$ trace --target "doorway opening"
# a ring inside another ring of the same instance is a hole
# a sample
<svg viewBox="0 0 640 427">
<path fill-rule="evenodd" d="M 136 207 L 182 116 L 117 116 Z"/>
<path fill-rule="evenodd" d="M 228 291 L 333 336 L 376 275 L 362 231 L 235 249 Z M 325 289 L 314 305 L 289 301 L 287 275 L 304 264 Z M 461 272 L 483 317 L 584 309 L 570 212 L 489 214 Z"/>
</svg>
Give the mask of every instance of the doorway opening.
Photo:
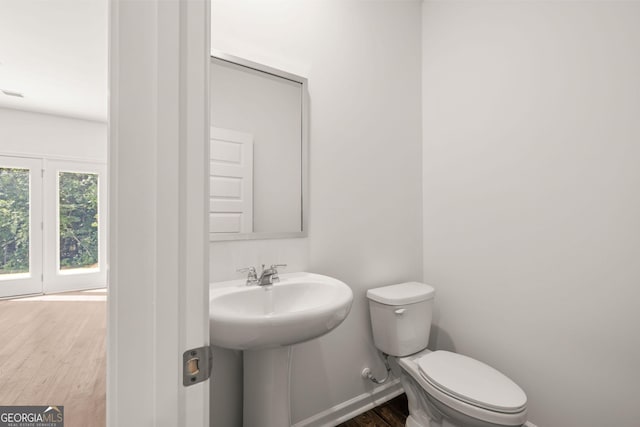
<svg viewBox="0 0 640 427">
<path fill-rule="evenodd" d="M 108 199 L 107 154 L 108 0 L 69 1 L 65 0 L 40 1 L 8 0 L 1 5 L 6 25 L 0 26 L 0 40 L 4 40 L 0 54 L 0 338 L 0 406 L 33 406 L 56 407 L 64 414 L 64 426 L 104 427 L 106 423 L 107 249 L 107 205 Z"/>
</svg>

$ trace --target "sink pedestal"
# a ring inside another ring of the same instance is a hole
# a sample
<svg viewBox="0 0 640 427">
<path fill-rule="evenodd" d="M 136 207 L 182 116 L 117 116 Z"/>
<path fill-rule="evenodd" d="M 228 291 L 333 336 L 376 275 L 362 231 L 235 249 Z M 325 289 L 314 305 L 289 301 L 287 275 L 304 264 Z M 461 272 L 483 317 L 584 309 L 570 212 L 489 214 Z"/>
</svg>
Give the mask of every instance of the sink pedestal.
<svg viewBox="0 0 640 427">
<path fill-rule="evenodd" d="M 270 286 L 246 286 L 246 279 L 210 284 L 210 343 L 215 346 L 244 351 L 244 388 L 243 411 L 245 427 L 291 427 L 290 372 L 292 345 L 321 337 L 339 326 L 349 313 L 353 299 L 353 292 L 344 282 L 327 276 L 305 272 L 280 275 L 280 281 Z"/>
<path fill-rule="evenodd" d="M 244 427 L 291 427 L 290 412 L 290 370 L 291 346 L 281 346 L 281 347 L 243 351 L 244 373 L 243 423 Z"/>
</svg>

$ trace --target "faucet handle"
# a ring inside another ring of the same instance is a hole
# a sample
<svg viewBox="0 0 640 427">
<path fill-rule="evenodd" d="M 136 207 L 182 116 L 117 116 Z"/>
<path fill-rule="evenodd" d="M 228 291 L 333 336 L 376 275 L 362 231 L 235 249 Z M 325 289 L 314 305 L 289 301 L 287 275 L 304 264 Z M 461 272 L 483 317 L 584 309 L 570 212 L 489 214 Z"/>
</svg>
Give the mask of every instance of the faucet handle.
<svg viewBox="0 0 640 427">
<path fill-rule="evenodd" d="M 246 284 L 248 285 L 252 285 L 257 283 L 258 279 L 257 277 L 257 273 L 255 267 L 251 266 L 249 267 L 241 268 L 236 270 L 237 272 L 242 273 L 248 273 L 247 278 Z"/>
<path fill-rule="evenodd" d="M 278 282 L 280 281 L 279 277 L 278 268 L 286 268 L 287 266 L 287 264 L 272 264 L 271 267 L 271 271 L 273 272 L 272 277 L 272 281 L 274 282 Z"/>
</svg>

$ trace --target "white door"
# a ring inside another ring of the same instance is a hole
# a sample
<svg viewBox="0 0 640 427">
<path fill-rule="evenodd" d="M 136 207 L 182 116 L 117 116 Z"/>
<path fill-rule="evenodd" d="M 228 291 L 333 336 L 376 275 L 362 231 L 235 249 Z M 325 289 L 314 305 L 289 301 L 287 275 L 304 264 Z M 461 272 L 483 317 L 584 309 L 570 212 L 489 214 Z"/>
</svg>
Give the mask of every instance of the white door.
<svg viewBox="0 0 640 427">
<path fill-rule="evenodd" d="M 109 228 L 108 258 L 109 266 L 107 384 L 107 427 L 137 426 L 204 427 L 209 425 L 209 381 L 183 385 L 183 354 L 189 349 L 209 345 L 208 207 L 209 119 L 208 83 L 210 55 L 209 2 L 205 0 L 111 0 L 109 4 Z M 201 359 L 199 366 L 203 371 L 209 361 Z"/>
<path fill-rule="evenodd" d="M 39 158 L 0 157 L 0 297 L 4 297 L 38 293 L 42 292 L 42 163 Z"/>
<path fill-rule="evenodd" d="M 44 272 L 43 293 L 49 293 L 106 287 L 106 235 L 107 217 L 106 198 L 107 194 L 106 177 L 106 166 L 102 164 L 82 162 L 46 160 L 44 170 L 44 254 Z"/>
<path fill-rule="evenodd" d="M 229 129 L 211 127 L 210 140 L 210 177 L 209 230 L 210 234 L 225 233 L 249 233 L 253 231 L 253 135 Z"/>
</svg>

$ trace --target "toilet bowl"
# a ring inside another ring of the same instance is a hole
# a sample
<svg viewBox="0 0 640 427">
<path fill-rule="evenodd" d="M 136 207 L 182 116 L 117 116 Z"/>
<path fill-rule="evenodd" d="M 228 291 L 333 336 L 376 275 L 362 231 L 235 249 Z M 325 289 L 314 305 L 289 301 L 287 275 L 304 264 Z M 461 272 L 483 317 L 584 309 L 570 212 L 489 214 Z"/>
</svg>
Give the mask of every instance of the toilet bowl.
<svg viewBox="0 0 640 427">
<path fill-rule="evenodd" d="M 414 412 L 418 411 L 423 415 L 412 425 L 433 427 L 442 425 L 441 419 L 450 420 L 448 425 L 470 427 L 522 426 L 526 421 L 526 395 L 515 383 L 496 370 L 476 360 L 454 353 L 443 351 L 431 352 L 427 350 L 414 355 L 397 359 L 402 372 L 401 381 L 405 390 L 414 395 Z M 418 395 L 423 395 L 425 399 L 419 400 Z"/>
<path fill-rule="evenodd" d="M 431 325 L 433 300 L 435 292 L 430 285 L 414 282 L 369 289 L 368 294 L 374 341 L 378 349 L 396 359 L 401 371 L 400 379 L 409 402 L 409 416 L 406 423 L 406 427 L 513 427 L 525 425 L 527 396 L 520 387 L 502 373 L 481 362 L 466 356 L 446 351 L 431 351 L 426 349 Z"/>
</svg>

